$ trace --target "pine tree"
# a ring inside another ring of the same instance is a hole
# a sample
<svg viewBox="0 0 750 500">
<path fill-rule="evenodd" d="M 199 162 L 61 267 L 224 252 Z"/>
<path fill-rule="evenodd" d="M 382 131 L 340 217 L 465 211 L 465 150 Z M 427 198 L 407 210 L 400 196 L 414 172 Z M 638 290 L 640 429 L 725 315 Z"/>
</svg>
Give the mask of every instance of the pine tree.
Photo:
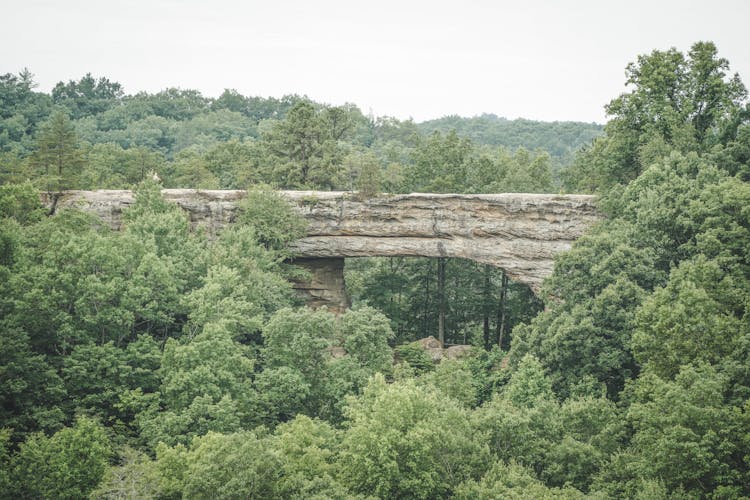
<svg viewBox="0 0 750 500">
<path fill-rule="evenodd" d="M 43 126 L 37 138 L 33 162 L 36 168 L 43 171 L 42 188 L 51 191 L 59 191 L 74 187 L 77 174 L 83 163 L 83 158 L 79 148 L 75 128 L 68 115 L 63 111 L 55 111 Z"/>
</svg>

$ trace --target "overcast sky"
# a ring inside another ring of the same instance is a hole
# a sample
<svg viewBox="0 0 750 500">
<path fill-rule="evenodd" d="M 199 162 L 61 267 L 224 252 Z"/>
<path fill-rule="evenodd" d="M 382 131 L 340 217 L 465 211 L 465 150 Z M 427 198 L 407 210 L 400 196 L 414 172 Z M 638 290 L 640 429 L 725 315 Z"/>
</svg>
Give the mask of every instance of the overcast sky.
<svg viewBox="0 0 750 500">
<path fill-rule="evenodd" d="M 639 54 L 673 46 L 686 52 L 695 40 L 712 40 L 746 83 L 750 85 L 750 0 L 631 0 L 623 1 L 589 0 L 442 1 L 252 0 L 0 0 L 0 73 L 17 72 L 28 66 L 42 91 L 49 91 L 60 80 L 78 79 L 88 72 L 120 82 L 128 93 L 176 87 L 199 89 L 204 95 L 216 97 L 227 87 L 246 95 L 274 96 L 295 93 L 329 104 L 356 103 L 363 111 L 420 121 L 450 114 L 469 116 L 484 113 L 543 120 L 605 121 L 603 105 L 624 90 L 624 67 Z"/>
</svg>

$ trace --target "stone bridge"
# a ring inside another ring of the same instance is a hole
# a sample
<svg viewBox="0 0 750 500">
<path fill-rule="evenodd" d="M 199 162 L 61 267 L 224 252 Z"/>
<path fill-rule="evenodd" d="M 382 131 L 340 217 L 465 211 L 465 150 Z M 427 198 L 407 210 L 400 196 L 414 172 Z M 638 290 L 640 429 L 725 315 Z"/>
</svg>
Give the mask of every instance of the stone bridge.
<svg viewBox="0 0 750 500">
<path fill-rule="evenodd" d="M 300 290 L 307 292 L 309 302 L 315 305 L 329 304 L 334 306 L 346 304 L 343 279 L 343 258 L 348 257 L 393 256 L 459 257 L 503 268 L 511 278 L 529 285 L 536 293 L 545 277 L 552 273 L 554 255 L 570 248 L 570 244 L 601 218 L 596 210 L 593 197 L 588 195 L 518 194 L 425 194 L 385 195 L 364 199 L 347 192 L 282 191 L 308 223 L 307 235 L 294 244 L 298 262 L 313 273 L 312 283 L 296 284 Z M 193 226 L 204 226 L 211 235 L 236 219 L 239 201 L 244 197 L 245 191 L 167 189 L 162 191 L 166 199 L 175 202 L 187 212 Z M 122 211 L 134 202 L 133 192 L 121 190 L 67 191 L 53 205 L 52 200 L 45 200 L 51 208 L 73 206 L 97 214 L 114 229 L 120 229 Z"/>
</svg>

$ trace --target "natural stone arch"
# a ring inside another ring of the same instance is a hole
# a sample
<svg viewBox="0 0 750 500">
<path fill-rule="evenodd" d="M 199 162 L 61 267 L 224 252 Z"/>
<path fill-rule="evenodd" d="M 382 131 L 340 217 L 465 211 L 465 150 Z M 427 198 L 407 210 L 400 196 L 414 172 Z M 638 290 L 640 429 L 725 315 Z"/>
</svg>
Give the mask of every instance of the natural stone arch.
<svg viewBox="0 0 750 500">
<path fill-rule="evenodd" d="M 328 302 L 335 307 L 345 307 L 345 294 L 327 287 L 343 287 L 343 257 L 391 256 L 459 257 L 503 268 L 510 277 L 529 286 L 537 293 L 543 280 L 552 273 L 555 255 L 570 248 L 573 242 L 600 218 L 591 195 L 521 194 L 434 194 L 418 193 L 380 196 L 363 199 L 349 192 L 282 191 L 308 223 L 307 235 L 293 245 L 300 263 L 311 269 L 316 277 L 311 284 L 298 284 L 298 288 L 306 290 L 312 302 L 318 296 L 319 304 Z M 246 195 L 242 190 L 211 190 L 165 189 L 163 195 L 186 210 L 193 225 L 205 227 L 211 234 L 237 219 L 238 202 Z M 66 191 L 53 202 L 55 206 L 73 206 L 95 213 L 115 229 L 121 227 L 121 211 L 134 202 L 133 192 L 125 190 Z M 52 199 L 46 199 L 49 206 L 53 205 Z"/>
</svg>

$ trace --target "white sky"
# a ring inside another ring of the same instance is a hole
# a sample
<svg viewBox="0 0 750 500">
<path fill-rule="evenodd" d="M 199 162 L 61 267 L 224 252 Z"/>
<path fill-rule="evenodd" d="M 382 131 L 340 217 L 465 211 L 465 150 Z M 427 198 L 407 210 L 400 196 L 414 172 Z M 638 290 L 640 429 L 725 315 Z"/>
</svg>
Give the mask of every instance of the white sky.
<svg viewBox="0 0 750 500">
<path fill-rule="evenodd" d="M 0 73 L 16 73 L 26 66 L 35 74 L 40 89 L 47 92 L 60 80 L 78 79 L 88 72 L 120 82 L 128 93 L 176 87 L 199 89 L 205 96 L 218 96 L 224 88 L 233 88 L 245 95 L 277 96 L 296 92 L 330 104 L 355 103 L 365 112 L 421 121 L 450 114 L 470 116 L 487 112 L 511 118 L 605 122 L 603 105 L 624 90 L 624 67 L 639 54 L 674 46 L 685 52 L 695 40 L 713 40 L 721 53 L 750 86 L 750 0 L 629 0 L 625 1 L 587 0 L 444 1 L 268 0 L 0 0 Z"/>
</svg>

